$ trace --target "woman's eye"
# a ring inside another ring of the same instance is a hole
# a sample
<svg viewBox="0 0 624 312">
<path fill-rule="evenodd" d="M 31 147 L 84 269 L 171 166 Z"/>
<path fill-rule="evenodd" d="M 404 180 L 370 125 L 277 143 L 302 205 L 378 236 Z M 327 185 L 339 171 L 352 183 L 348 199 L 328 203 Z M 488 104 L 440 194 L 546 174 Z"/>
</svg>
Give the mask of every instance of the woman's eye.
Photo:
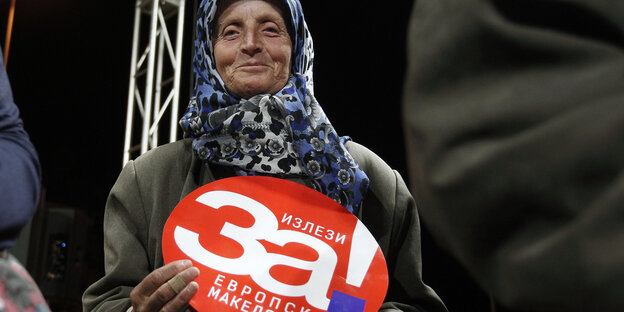
<svg viewBox="0 0 624 312">
<path fill-rule="evenodd" d="M 226 29 L 222 32 L 222 36 L 225 37 L 230 37 L 234 36 L 238 34 L 238 31 L 234 29 Z"/>
<path fill-rule="evenodd" d="M 279 29 L 275 27 L 268 27 L 264 29 L 264 31 L 272 34 L 279 34 Z"/>
</svg>

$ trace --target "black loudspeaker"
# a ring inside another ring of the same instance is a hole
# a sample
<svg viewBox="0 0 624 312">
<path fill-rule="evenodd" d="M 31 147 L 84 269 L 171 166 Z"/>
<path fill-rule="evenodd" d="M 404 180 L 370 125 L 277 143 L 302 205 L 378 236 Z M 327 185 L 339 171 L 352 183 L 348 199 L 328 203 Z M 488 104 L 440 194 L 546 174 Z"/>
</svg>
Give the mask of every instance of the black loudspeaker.
<svg viewBox="0 0 624 312">
<path fill-rule="evenodd" d="M 47 301 L 52 311 L 82 311 L 81 300 L 82 294 L 88 285 L 96 279 L 96 274 L 87 263 L 88 250 L 90 241 L 98 241 L 94 236 L 99 229 L 94 229 L 92 220 L 79 209 L 52 203 L 46 203 L 41 215 L 33 219 L 33 228 L 29 250 L 28 265 L 29 270 Z"/>
</svg>

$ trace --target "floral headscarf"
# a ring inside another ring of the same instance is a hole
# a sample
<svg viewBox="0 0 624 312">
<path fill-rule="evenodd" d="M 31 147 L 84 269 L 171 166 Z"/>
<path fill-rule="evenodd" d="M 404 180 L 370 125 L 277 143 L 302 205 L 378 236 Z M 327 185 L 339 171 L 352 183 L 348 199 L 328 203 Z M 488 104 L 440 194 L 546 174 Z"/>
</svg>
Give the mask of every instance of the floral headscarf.
<svg viewBox="0 0 624 312">
<path fill-rule="evenodd" d="M 338 135 L 313 95 L 312 65 L 314 56 L 312 39 L 304 19 L 303 11 L 298 0 L 284 0 L 290 9 L 293 31 L 293 59 L 290 78 L 283 89 L 274 94 L 259 94 L 246 100 L 228 92 L 216 68 L 211 37 L 211 23 L 215 16 L 217 0 L 202 0 L 199 7 L 196 31 L 194 66 L 196 77 L 194 95 L 180 123 L 187 137 L 193 138 L 192 146 L 200 159 L 214 163 L 235 166 L 237 175 L 268 175 L 282 177 L 291 175 L 308 177 L 315 189 L 336 201 L 356 215 L 369 185 L 368 177 L 357 165 L 343 144 L 350 139 Z"/>
</svg>

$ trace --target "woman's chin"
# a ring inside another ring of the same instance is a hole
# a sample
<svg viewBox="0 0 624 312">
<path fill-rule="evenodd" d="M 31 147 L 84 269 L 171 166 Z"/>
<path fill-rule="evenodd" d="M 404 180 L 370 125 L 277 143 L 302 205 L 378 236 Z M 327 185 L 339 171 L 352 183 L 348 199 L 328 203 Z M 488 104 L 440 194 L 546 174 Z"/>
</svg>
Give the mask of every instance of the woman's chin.
<svg viewBox="0 0 624 312">
<path fill-rule="evenodd" d="M 261 94 L 273 94 L 277 92 L 286 85 L 287 80 L 283 83 L 274 84 L 270 84 L 266 83 L 268 79 L 254 79 L 253 81 L 249 81 L 245 82 L 241 81 L 235 86 L 233 86 L 230 90 L 244 99 L 248 99 L 256 95 Z"/>
</svg>

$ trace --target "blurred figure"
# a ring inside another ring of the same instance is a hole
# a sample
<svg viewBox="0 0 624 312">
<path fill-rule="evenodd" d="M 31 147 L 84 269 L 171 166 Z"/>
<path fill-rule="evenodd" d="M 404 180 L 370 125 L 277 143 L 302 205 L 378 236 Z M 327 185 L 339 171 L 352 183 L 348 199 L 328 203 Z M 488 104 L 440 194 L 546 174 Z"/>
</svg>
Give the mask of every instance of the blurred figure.
<svg viewBox="0 0 624 312">
<path fill-rule="evenodd" d="M 624 307 L 624 131 L 624 2 L 579 0 L 544 1 L 538 0 L 421 0 L 415 2 L 409 32 L 409 58 L 404 97 L 404 115 L 412 189 L 425 221 L 439 244 L 457 258 L 483 288 L 491 294 L 501 309 L 520 311 L 622 311 Z"/>
<path fill-rule="evenodd" d="M 13 256 L 8 253 L 8 249 L 14 246 L 21 230 L 27 223 L 37 207 L 40 189 L 40 168 L 36 152 L 27 134 L 23 128 L 18 109 L 13 100 L 11 89 L 0 52 L 0 311 L 4 312 L 31 311 L 50 311 L 37 286 L 26 271 Z"/>
</svg>

